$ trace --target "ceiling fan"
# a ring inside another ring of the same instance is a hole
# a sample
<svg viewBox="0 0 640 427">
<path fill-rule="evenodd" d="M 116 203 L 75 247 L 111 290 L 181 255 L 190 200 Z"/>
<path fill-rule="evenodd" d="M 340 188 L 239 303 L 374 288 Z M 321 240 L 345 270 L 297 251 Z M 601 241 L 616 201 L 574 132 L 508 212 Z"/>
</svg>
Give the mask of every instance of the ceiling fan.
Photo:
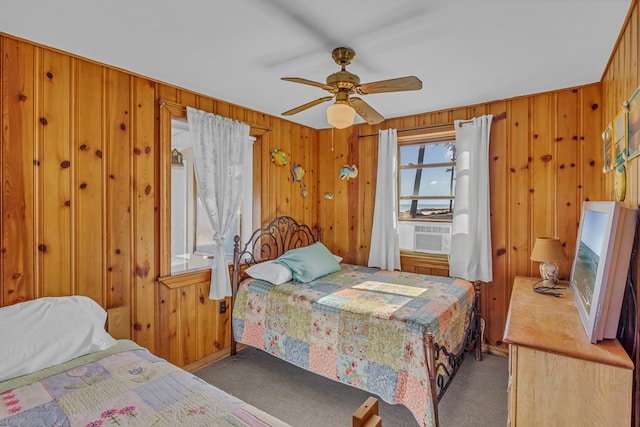
<svg viewBox="0 0 640 427">
<path fill-rule="evenodd" d="M 416 76 L 409 76 L 361 84 L 358 76 L 346 70 L 346 66 L 350 64 L 355 57 L 355 51 L 346 47 L 338 47 L 332 51 L 332 57 L 337 64 L 341 66 L 341 70 L 328 76 L 325 84 L 298 77 L 282 77 L 282 80 L 315 86 L 332 93 L 332 95 L 319 98 L 282 113 L 285 116 L 293 115 L 319 104 L 335 99 L 335 103 L 327 109 L 328 122 L 337 128 L 344 128 L 351 125 L 356 112 L 369 124 L 374 125 L 383 121 L 384 117 L 361 98 L 349 95 L 362 95 L 378 93 L 401 91 L 418 90 L 422 88 L 422 82 Z"/>
</svg>

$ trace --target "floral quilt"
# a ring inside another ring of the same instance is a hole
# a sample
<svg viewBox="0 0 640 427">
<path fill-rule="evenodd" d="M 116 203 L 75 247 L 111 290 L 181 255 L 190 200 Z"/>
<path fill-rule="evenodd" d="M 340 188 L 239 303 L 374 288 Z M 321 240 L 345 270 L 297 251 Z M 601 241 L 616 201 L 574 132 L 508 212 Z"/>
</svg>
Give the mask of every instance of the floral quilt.
<svg viewBox="0 0 640 427">
<path fill-rule="evenodd" d="M 290 282 L 276 286 L 262 280 L 246 279 L 240 285 L 233 307 L 233 330 L 236 341 L 261 349 L 305 369 L 376 394 L 388 403 L 401 403 L 408 407 L 422 426 L 432 426 L 435 422 L 424 346 L 426 333 L 431 331 L 436 342 L 452 351 L 458 350 L 462 344 L 474 296 L 473 284 L 464 280 L 396 271 L 392 272 L 369 267 L 341 264 L 341 270 L 308 283 L 301 284 Z"/>
<path fill-rule="evenodd" d="M 193 375 L 159 358 L 129 340 L 121 340 L 107 350 L 78 358 L 60 365 L 0 383 L 0 426 L 70 426 L 95 427 L 118 426 L 183 426 L 284 427 L 288 425 L 228 394 Z"/>
</svg>

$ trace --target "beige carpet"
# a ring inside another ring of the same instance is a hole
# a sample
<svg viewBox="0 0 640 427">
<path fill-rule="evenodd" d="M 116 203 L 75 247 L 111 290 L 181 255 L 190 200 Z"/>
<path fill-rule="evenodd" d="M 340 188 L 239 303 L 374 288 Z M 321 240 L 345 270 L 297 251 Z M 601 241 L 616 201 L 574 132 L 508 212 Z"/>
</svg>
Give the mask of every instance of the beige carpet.
<svg viewBox="0 0 640 427">
<path fill-rule="evenodd" d="M 244 348 L 236 356 L 223 359 L 195 372 L 199 377 L 296 427 L 306 427 L 351 426 L 351 414 L 371 394 L 304 370 L 253 348 Z M 482 361 L 478 362 L 468 353 L 459 372 L 440 403 L 440 427 L 504 427 L 507 420 L 507 393 L 508 361 L 506 357 L 484 353 Z M 418 423 L 406 406 L 387 404 L 379 399 L 380 409 L 384 427 L 417 427 Z"/>
</svg>

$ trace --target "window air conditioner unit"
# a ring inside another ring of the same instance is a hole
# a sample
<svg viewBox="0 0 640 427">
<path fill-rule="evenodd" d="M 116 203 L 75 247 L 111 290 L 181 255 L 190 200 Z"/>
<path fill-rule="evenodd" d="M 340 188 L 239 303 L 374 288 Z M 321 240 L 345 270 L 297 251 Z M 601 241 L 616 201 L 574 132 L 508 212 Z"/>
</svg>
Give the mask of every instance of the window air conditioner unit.
<svg viewBox="0 0 640 427">
<path fill-rule="evenodd" d="M 423 252 L 441 254 L 450 254 L 451 230 L 451 223 L 433 223 L 415 225 L 414 230 L 413 250 L 417 252 Z"/>
</svg>

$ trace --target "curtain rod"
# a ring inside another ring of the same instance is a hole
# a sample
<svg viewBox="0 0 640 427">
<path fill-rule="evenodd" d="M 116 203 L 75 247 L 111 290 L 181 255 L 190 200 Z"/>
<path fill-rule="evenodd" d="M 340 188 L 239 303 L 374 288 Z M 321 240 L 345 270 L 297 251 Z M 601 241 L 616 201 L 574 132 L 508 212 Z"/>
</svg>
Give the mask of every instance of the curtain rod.
<svg viewBox="0 0 640 427">
<path fill-rule="evenodd" d="M 442 127 L 450 127 L 454 126 L 454 122 L 432 125 L 420 127 L 397 130 L 398 133 L 430 129 Z M 505 112 L 493 117 L 492 121 L 498 120 L 506 118 L 506 112 Z M 367 137 L 378 136 L 378 132 L 373 134 L 358 135 L 358 138 L 363 138 Z M 459 127 L 466 123 L 469 123 L 473 121 L 473 119 L 468 119 L 470 120 L 465 120 L 459 121 Z"/>
<path fill-rule="evenodd" d="M 166 106 L 170 106 L 170 107 L 179 109 L 182 111 L 186 112 L 186 107 L 176 103 L 170 102 L 161 99 L 157 102 L 159 103 L 160 107 Z M 264 131 L 269 133 L 273 131 L 271 129 L 258 126 L 254 125 L 254 124 L 242 122 L 244 123 L 255 129 Z"/>
<path fill-rule="evenodd" d="M 397 133 L 414 131 L 430 129 L 444 127 L 450 127 L 454 126 L 454 122 L 450 122 L 450 123 L 439 124 L 420 127 L 397 130 Z M 363 138 L 368 137 L 377 136 L 380 134 L 376 133 L 375 133 L 373 134 L 358 135 L 358 138 Z M 471 121 L 473 120 L 468 120 Z"/>
</svg>

